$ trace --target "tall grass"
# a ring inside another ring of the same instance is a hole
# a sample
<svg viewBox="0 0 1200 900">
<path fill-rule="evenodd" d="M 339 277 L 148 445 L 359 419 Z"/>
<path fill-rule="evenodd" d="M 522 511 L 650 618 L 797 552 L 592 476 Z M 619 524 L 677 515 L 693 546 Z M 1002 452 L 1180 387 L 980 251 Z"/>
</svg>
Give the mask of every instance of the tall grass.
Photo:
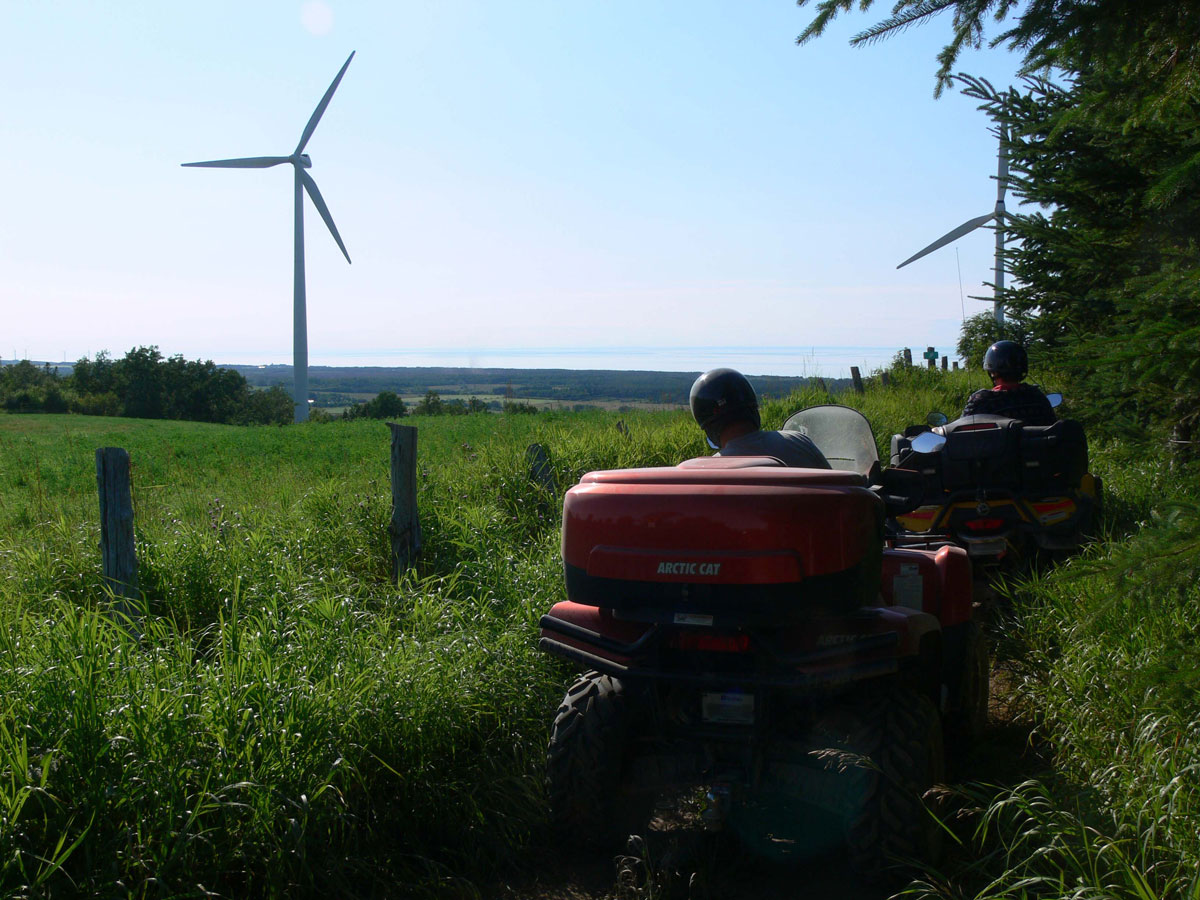
<svg viewBox="0 0 1200 900">
<path fill-rule="evenodd" d="M 1005 639 L 1017 650 L 1009 664 L 1016 677 L 1017 699 L 1054 768 L 1052 777 L 1004 788 L 971 791 L 983 810 L 968 846 L 975 861 L 961 869 L 915 886 L 910 893 L 922 897 L 1183 898 L 1200 898 L 1200 496 L 1193 472 L 1181 477 L 1155 448 L 1106 445 L 1093 455 L 1093 467 L 1105 475 L 1106 541 L 1065 565 L 1011 587 L 1017 610 Z"/>
<path fill-rule="evenodd" d="M 536 620 L 562 592 L 557 546 L 560 496 L 546 496 L 528 482 L 524 448 L 535 439 L 548 446 L 560 491 L 590 468 L 675 462 L 700 451 L 698 432 L 676 413 L 618 416 L 598 413 L 419 420 L 419 505 L 425 545 L 420 564 L 398 587 L 389 584 L 387 430 L 375 422 L 278 429 L 40 417 L 0 418 L 0 885 L 3 894 L 136 895 L 468 895 L 544 827 L 540 769 L 548 723 L 567 673 L 536 651 Z M 138 556 L 148 615 L 138 623 L 115 622 L 104 598 L 97 551 L 94 448 L 125 445 L 133 457 Z"/>
<path fill-rule="evenodd" d="M 550 716 L 569 673 L 536 651 L 536 619 L 562 594 L 558 538 L 561 492 L 590 469 L 675 463 L 708 451 L 686 413 L 594 413 L 414 419 L 419 429 L 418 499 L 424 543 L 419 565 L 396 587 L 388 579 L 387 430 L 379 423 L 353 422 L 290 428 L 246 428 L 49 416 L 0 419 L 0 894 L 71 896 L 469 896 L 544 832 L 540 766 Z M 1022 616 L 1009 638 L 1024 650 L 1018 682 L 1027 709 L 1053 750 L 1060 778 L 993 796 L 974 838 L 978 863 L 927 887 L 938 895 L 1196 897 L 1198 728 L 1195 688 L 1197 514 L 1185 504 L 1172 514 L 1161 500 L 1180 494 L 1158 464 L 1119 446 L 1103 446 L 1094 455 L 1106 485 L 1110 543 L 1021 589 Z M 93 453 L 102 445 L 122 445 L 132 452 L 140 573 L 149 615 L 135 624 L 113 621 L 100 579 Z M 898 388 L 832 397 L 816 390 L 764 403 L 764 423 L 776 428 L 796 407 L 848 401 L 868 415 L 885 454 L 889 435 L 936 409 L 953 414 L 978 383 L 979 375 L 914 373 Z M 557 488 L 550 496 L 527 480 L 524 448 L 534 440 L 548 446 Z"/>
</svg>

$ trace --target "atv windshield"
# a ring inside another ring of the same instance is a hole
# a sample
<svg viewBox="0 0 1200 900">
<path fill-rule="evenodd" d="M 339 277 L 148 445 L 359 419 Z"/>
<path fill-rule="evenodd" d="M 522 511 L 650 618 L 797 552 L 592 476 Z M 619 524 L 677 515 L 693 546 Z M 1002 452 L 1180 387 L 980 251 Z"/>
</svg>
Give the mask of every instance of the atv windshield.
<svg viewBox="0 0 1200 900">
<path fill-rule="evenodd" d="M 873 467 L 878 461 L 878 452 L 870 425 L 866 418 L 856 410 L 842 406 L 825 405 L 807 408 L 793 414 L 784 425 L 782 430 L 798 432 L 809 437 L 823 453 L 834 469 L 849 470 L 868 477 Z"/>
</svg>

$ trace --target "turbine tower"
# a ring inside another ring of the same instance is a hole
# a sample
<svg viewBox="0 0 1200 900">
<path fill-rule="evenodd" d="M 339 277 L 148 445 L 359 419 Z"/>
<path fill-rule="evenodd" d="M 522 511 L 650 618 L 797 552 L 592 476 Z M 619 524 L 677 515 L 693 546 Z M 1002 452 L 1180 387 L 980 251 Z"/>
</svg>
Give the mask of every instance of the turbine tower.
<svg viewBox="0 0 1200 900">
<path fill-rule="evenodd" d="M 1005 241 L 1004 218 L 1006 213 L 1005 198 L 1008 180 L 1008 166 L 1005 130 L 1001 127 L 999 137 L 996 204 L 992 212 L 969 220 L 938 239 L 897 266 L 900 268 L 952 242 L 994 219 L 996 223 L 995 229 L 994 306 L 995 321 L 1002 325 L 1005 319 L 1003 303 L 1001 297 L 1004 287 L 1003 253 Z"/>
<path fill-rule="evenodd" d="M 352 51 L 312 114 L 293 153 L 289 156 L 241 158 L 185 163 L 183 167 L 265 168 L 288 163 L 294 166 L 294 324 L 293 342 L 294 364 L 294 421 L 298 423 L 308 419 L 308 366 L 303 222 L 303 198 L 306 191 L 349 264 L 350 258 L 327 207 L 314 180 L 306 171 L 312 164 L 309 155 L 303 152 L 355 54 Z"/>
</svg>

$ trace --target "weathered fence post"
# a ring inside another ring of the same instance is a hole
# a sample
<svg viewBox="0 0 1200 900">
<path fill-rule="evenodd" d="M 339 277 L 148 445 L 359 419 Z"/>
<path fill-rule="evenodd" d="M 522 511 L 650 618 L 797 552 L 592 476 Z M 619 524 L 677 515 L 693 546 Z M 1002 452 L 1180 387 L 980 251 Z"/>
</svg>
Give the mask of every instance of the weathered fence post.
<svg viewBox="0 0 1200 900">
<path fill-rule="evenodd" d="M 529 481 L 552 497 L 555 490 L 555 483 L 548 452 L 541 443 L 533 443 L 526 448 L 526 460 L 528 467 Z"/>
<path fill-rule="evenodd" d="M 389 528 L 392 548 L 392 578 L 397 584 L 401 575 L 412 563 L 420 548 L 420 528 L 418 518 L 416 498 L 416 468 L 417 428 L 388 422 L 391 435 L 391 458 L 392 514 Z"/>
<path fill-rule="evenodd" d="M 884 371 L 880 373 L 880 380 L 882 387 L 887 388 L 890 386 L 890 376 L 888 372 Z"/>
<path fill-rule="evenodd" d="M 905 363 L 905 365 L 910 366 L 912 365 L 912 355 L 911 348 L 905 347 L 902 352 Z"/>
<path fill-rule="evenodd" d="M 864 387 L 859 367 L 853 365 L 850 369 L 853 383 L 853 388 L 855 392 L 860 394 L 864 393 Z"/>
<path fill-rule="evenodd" d="M 116 608 L 129 617 L 140 611 L 133 520 L 130 455 L 122 448 L 108 447 L 96 449 L 96 469 L 101 522 L 100 545 L 104 580 L 115 598 L 119 598 Z"/>
<path fill-rule="evenodd" d="M 953 366 L 953 370 L 955 371 L 959 370 L 959 363 L 956 359 L 952 364 Z"/>
<path fill-rule="evenodd" d="M 945 372 L 948 368 L 948 356 L 941 356 L 941 369 Z"/>
</svg>

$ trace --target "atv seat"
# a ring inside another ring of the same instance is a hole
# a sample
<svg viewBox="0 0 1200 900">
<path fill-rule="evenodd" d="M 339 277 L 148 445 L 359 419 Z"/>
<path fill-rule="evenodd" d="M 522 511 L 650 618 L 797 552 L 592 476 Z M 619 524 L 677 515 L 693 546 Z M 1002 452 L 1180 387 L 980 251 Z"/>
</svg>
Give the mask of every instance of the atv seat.
<svg viewBox="0 0 1200 900">
<path fill-rule="evenodd" d="M 785 467 L 784 461 L 776 457 L 768 456 L 733 456 L 729 457 L 713 456 L 706 456 L 689 459 L 679 463 L 678 468 L 697 469 L 737 469 L 767 466 L 768 467 Z"/>
</svg>

